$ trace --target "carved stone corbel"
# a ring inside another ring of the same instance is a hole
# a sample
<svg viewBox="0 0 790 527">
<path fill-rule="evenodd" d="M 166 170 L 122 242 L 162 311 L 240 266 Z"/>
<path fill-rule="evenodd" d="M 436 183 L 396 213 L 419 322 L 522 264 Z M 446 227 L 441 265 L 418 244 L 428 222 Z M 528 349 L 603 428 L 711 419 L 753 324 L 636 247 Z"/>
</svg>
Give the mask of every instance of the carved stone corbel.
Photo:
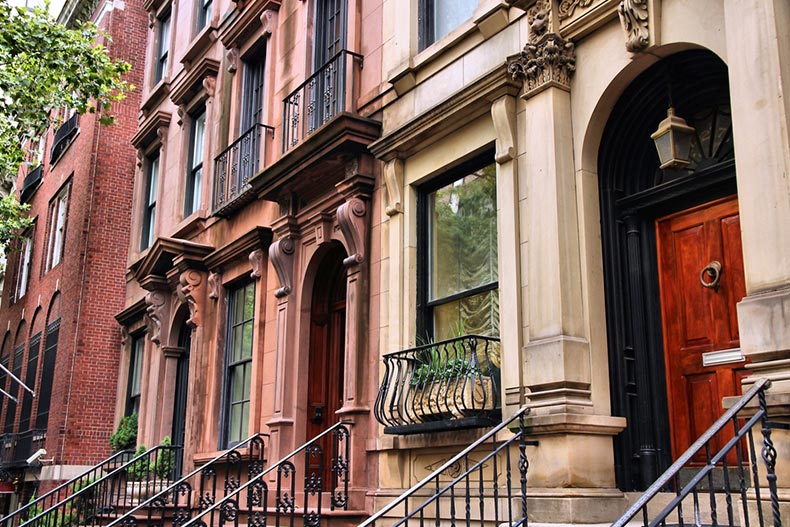
<svg viewBox="0 0 790 527">
<path fill-rule="evenodd" d="M 215 92 L 216 80 L 216 76 L 205 76 L 202 81 L 202 85 L 205 91 L 209 98 L 213 98 Z"/>
<path fill-rule="evenodd" d="M 177 109 L 177 125 L 180 127 L 184 126 L 183 125 L 184 120 L 187 114 L 186 108 L 185 105 L 179 105 Z"/>
<path fill-rule="evenodd" d="M 239 49 L 234 47 L 228 50 L 226 55 L 227 63 L 227 71 L 230 73 L 236 73 L 238 66 L 239 54 Z"/>
<path fill-rule="evenodd" d="M 252 267 L 252 271 L 250 275 L 252 279 L 257 279 L 261 278 L 262 274 L 263 266 L 263 251 L 260 249 L 255 249 L 250 253 L 249 258 Z"/>
<path fill-rule="evenodd" d="M 145 157 L 145 155 L 142 149 L 138 149 L 136 154 L 137 164 L 138 169 L 141 169 L 143 165 Z"/>
<path fill-rule="evenodd" d="M 202 325 L 203 295 L 204 289 L 202 272 L 192 269 L 188 269 L 180 274 L 177 292 L 179 298 L 182 302 L 187 304 L 190 313 L 190 317 L 186 322 L 192 329 Z"/>
<path fill-rule="evenodd" d="M 276 25 L 276 11 L 272 9 L 266 9 L 260 16 L 260 20 L 262 28 L 262 32 L 264 37 L 270 37 L 272 34 Z"/>
<path fill-rule="evenodd" d="M 158 345 L 161 341 L 162 325 L 166 317 L 166 306 L 167 299 L 166 294 L 162 291 L 154 290 L 148 292 L 145 297 L 146 309 L 146 321 L 148 334 L 151 341 Z"/>
<path fill-rule="evenodd" d="M 497 100 L 493 103 L 491 111 L 493 123 L 497 137 L 495 159 L 497 163 L 501 164 L 513 160 L 516 156 L 515 140 L 516 126 L 515 99 L 511 96 L 506 96 Z"/>
<path fill-rule="evenodd" d="M 148 15 L 148 25 L 150 29 L 154 28 L 154 27 L 156 20 L 156 16 L 154 12 L 149 12 Z"/>
<path fill-rule="evenodd" d="M 401 191 L 403 180 L 403 160 L 396 158 L 386 163 L 384 167 L 384 179 L 386 194 L 386 200 L 385 211 L 387 215 L 392 216 L 402 212 L 402 202 Z"/>
<path fill-rule="evenodd" d="M 156 134 L 159 140 L 160 144 L 160 148 L 164 148 L 167 143 L 168 131 L 168 127 L 164 126 L 159 126 L 156 130 Z"/>
<path fill-rule="evenodd" d="M 125 326 L 121 326 L 120 328 L 121 340 L 120 338 L 121 349 L 122 353 L 125 349 L 126 345 L 128 341 L 129 335 L 128 328 Z"/>
<path fill-rule="evenodd" d="M 211 272 L 208 277 L 208 295 L 210 299 L 215 300 L 219 298 L 222 285 L 221 284 L 221 274 L 218 272 Z"/>
<path fill-rule="evenodd" d="M 290 294 L 292 290 L 293 268 L 293 258 L 295 251 L 295 243 L 293 238 L 289 237 L 285 237 L 278 240 L 269 246 L 269 256 L 279 280 L 281 287 L 277 289 L 274 293 L 277 298 L 282 298 Z"/>
<path fill-rule="evenodd" d="M 626 49 L 633 53 L 641 51 L 648 47 L 649 43 L 649 21 L 648 0 L 621 0 L 617 11 L 620 19 L 621 25 L 626 34 Z"/>
<path fill-rule="evenodd" d="M 366 225 L 366 217 L 367 207 L 364 201 L 356 197 L 350 197 L 346 202 L 339 206 L 336 212 L 336 217 L 342 233 L 346 241 L 347 247 L 349 251 L 349 255 L 344 261 L 344 265 L 348 267 L 364 262 L 366 255 L 365 245 Z"/>
</svg>

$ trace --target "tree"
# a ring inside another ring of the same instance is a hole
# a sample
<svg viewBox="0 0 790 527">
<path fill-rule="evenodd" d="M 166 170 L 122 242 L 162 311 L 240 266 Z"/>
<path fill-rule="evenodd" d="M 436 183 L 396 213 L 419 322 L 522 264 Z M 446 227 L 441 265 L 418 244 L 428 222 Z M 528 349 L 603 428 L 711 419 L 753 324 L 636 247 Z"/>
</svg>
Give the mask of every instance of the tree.
<svg viewBox="0 0 790 527">
<path fill-rule="evenodd" d="M 109 38 L 92 23 L 87 22 L 73 29 L 58 23 L 49 13 L 48 6 L 29 9 L 9 6 L 6 0 L 0 0 L 0 184 L 8 189 L 26 158 L 25 144 L 38 144 L 38 139 L 49 127 L 62 123 L 61 108 L 76 109 L 80 114 L 99 112 L 101 122 L 108 125 L 113 119 L 109 112 L 112 104 L 122 99 L 127 90 L 134 88 L 121 78 L 131 68 L 128 63 L 110 57 L 107 49 L 99 42 Z M 0 247 L 6 247 L 10 241 L 20 236 L 20 229 L 29 224 L 20 205 L 12 198 L 4 198 L 0 204 Z"/>
</svg>

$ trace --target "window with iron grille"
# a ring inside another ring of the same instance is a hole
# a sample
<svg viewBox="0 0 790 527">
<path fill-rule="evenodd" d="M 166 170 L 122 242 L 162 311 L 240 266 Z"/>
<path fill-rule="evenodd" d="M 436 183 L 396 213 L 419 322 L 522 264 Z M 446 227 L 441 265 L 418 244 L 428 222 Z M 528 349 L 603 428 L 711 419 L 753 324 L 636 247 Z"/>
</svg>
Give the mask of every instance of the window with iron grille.
<svg viewBox="0 0 790 527">
<path fill-rule="evenodd" d="M 159 164 L 159 156 L 149 159 L 145 180 L 144 208 L 142 214 L 141 251 L 151 246 L 155 238 L 155 230 L 157 191 Z"/>
<path fill-rule="evenodd" d="M 440 39 L 471 17 L 477 5 L 477 0 L 420 0 L 419 7 L 419 50 L 421 51 Z"/>
<path fill-rule="evenodd" d="M 421 190 L 419 206 L 419 248 L 420 256 L 418 264 L 418 330 L 420 335 L 438 340 L 472 334 L 498 335 L 499 315 L 497 247 L 496 164 L 486 164 L 492 157 L 487 155 L 461 166 Z"/>
<path fill-rule="evenodd" d="M 224 434 L 223 447 L 231 447 L 247 437 L 249 425 L 254 319 L 255 283 L 251 282 L 229 291 L 228 317 L 225 359 L 225 400 L 223 416 Z"/>
<path fill-rule="evenodd" d="M 193 117 L 190 135 L 189 164 L 186 183 L 185 207 L 184 216 L 186 217 L 200 209 L 202 188 L 204 156 L 205 114 L 205 108 L 203 108 Z"/>
</svg>

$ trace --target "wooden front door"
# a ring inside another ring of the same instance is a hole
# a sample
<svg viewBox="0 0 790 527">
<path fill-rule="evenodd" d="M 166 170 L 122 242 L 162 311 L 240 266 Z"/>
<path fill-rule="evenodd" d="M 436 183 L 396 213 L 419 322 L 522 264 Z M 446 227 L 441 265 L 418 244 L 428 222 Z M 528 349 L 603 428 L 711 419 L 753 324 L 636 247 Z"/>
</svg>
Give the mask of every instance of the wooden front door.
<svg viewBox="0 0 790 527">
<path fill-rule="evenodd" d="M 307 439 L 316 436 L 337 422 L 336 412 L 341 408 L 343 393 L 344 356 L 346 295 L 346 275 L 343 259 L 346 253 L 338 246 L 328 253 L 321 264 L 316 276 L 311 309 L 311 323 L 308 386 L 307 429 Z M 328 488 L 330 475 L 329 470 L 332 452 L 331 447 L 331 436 L 320 442 L 323 459 L 310 459 L 311 467 L 316 468 L 320 465 L 324 468 L 321 472 L 324 491 Z"/>
<path fill-rule="evenodd" d="M 742 252 L 737 197 L 728 197 L 656 220 L 662 321 L 673 459 L 677 458 L 723 413 L 722 398 L 739 394 L 744 362 L 739 354 L 739 336 L 736 305 L 745 295 Z M 711 446 L 717 449 L 728 439 L 727 434 L 720 434 Z M 703 463 L 704 454 L 694 460 Z"/>
</svg>

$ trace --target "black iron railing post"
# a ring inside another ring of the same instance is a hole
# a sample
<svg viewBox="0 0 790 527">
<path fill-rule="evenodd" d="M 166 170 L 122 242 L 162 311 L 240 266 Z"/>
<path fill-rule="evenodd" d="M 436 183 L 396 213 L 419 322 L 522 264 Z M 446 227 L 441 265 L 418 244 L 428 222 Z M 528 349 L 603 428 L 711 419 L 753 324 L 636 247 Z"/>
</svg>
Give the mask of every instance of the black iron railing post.
<svg viewBox="0 0 790 527">
<path fill-rule="evenodd" d="M 766 478 L 768 485 L 771 503 L 772 512 L 774 523 L 774 527 L 781 527 L 781 521 L 778 496 L 777 483 L 777 477 L 775 471 L 775 466 L 777 457 L 777 453 L 771 438 L 771 427 L 768 418 L 765 393 L 762 389 L 758 394 L 758 402 L 759 406 L 762 411 L 761 425 L 761 429 L 763 437 L 763 445 L 761 455 L 766 467 Z"/>
</svg>

